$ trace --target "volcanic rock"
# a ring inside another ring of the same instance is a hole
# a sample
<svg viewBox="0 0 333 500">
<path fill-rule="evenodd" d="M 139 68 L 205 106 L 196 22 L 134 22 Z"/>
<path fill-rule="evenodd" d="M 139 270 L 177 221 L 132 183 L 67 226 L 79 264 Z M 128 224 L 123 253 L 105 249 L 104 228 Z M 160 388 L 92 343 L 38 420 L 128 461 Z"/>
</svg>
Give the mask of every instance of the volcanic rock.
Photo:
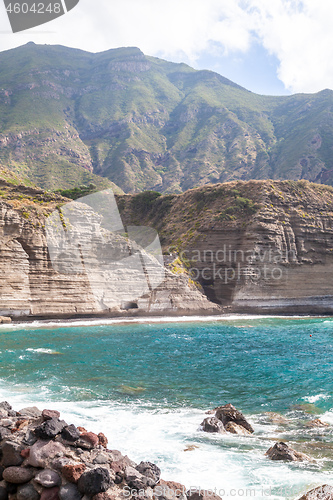
<svg viewBox="0 0 333 500">
<path fill-rule="evenodd" d="M 77 483 L 83 473 L 86 469 L 86 465 L 82 463 L 78 463 L 80 464 L 71 464 L 65 465 L 62 469 L 62 473 L 65 478 L 66 479 L 70 482 L 73 483 Z"/>
<path fill-rule="evenodd" d="M 2 445 L 2 457 L 1 464 L 5 467 L 13 466 L 17 466 L 21 464 L 24 460 L 20 453 L 23 448 L 22 446 L 15 442 L 11 441 L 5 441 Z"/>
<path fill-rule="evenodd" d="M 218 433 L 222 434 L 226 433 L 226 431 L 223 424 L 219 419 L 214 416 L 210 417 L 205 418 L 201 424 L 203 431 L 211 433 Z"/>
<path fill-rule="evenodd" d="M 34 471 L 31 469 L 15 466 L 11 466 L 6 468 L 3 472 L 3 479 L 8 482 L 16 484 L 21 484 L 29 482 L 34 476 Z"/>
<path fill-rule="evenodd" d="M 29 484 L 20 485 L 17 490 L 16 496 L 18 500 L 39 500 L 40 496 L 33 486 L 33 485 L 29 483 Z"/>
<path fill-rule="evenodd" d="M 109 471 L 108 469 L 100 467 L 92 469 L 83 473 L 80 478 L 78 482 L 78 487 L 79 491 L 88 495 L 92 496 L 105 491 L 111 486 L 112 482 Z"/>
<path fill-rule="evenodd" d="M 79 439 L 80 435 L 80 433 L 78 429 L 72 424 L 63 428 L 61 434 L 63 438 L 64 439 L 71 442 L 74 442 Z"/>
<path fill-rule="evenodd" d="M 242 413 L 238 410 L 231 404 L 227 404 L 217 408 L 215 415 L 217 419 L 221 420 L 225 428 L 228 422 L 233 422 L 247 429 L 251 434 L 255 431 L 247 421 Z"/>
<path fill-rule="evenodd" d="M 161 473 L 160 469 L 154 464 L 150 462 L 141 462 L 135 469 L 146 477 L 146 482 L 147 486 L 153 487 L 159 482 Z"/>
<path fill-rule="evenodd" d="M 266 454 L 271 460 L 297 461 L 311 461 L 310 457 L 303 453 L 297 451 L 289 447 L 286 443 L 282 442 L 277 442 L 279 443 L 275 443 L 273 447 L 269 448 Z"/>
<path fill-rule="evenodd" d="M 251 432 L 244 427 L 231 421 L 229 422 L 228 422 L 225 428 L 226 431 L 233 434 L 242 435 L 251 435 Z"/>
<path fill-rule="evenodd" d="M 67 426 L 66 422 L 65 422 L 53 417 L 53 418 L 47 420 L 35 429 L 35 433 L 38 438 L 46 440 L 48 439 L 52 439 L 62 432 L 62 431 L 66 425 Z"/>
</svg>

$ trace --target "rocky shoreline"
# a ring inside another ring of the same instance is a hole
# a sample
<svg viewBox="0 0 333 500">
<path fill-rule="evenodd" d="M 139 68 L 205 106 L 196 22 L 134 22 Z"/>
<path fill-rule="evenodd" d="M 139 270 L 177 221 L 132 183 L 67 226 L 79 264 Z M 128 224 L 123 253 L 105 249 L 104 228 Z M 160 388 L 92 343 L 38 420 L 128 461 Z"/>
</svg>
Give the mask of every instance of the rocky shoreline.
<svg viewBox="0 0 333 500">
<path fill-rule="evenodd" d="M 157 465 L 148 461 L 137 464 L 119 451 L 108 448 L 108 441 L 103 432 L 96 434 L 85 429 L 65 422 L 57 410 L 40 410 L 36 407 L 27 407 L 15 412 L 8 402 L 1 402 L 0 407 L 0 448 L 1 452 L 0 473 L 0 500 L 133 500 L 139 498 L 143 500 L 224 500 L 211 490 L 188 490 L 181 483 L 161 480 L 161 471 Z M 201 424 L 202 430 L 207 432 L 230 433 L 241 435 L 252 434 L 256 432 L 241 412 L 230 403 L 207 413 L 211 414 Z M 296 461 L 311 460 L 309 457 L 292 449 L 286 443 L 278 442 L 265 453 L 270 460 Z M 333 486 L 323 485 L 307 492 L 298 500 L 332 500 Z"/>
<path fill-rule="evenodd" d="M 6 402 L 1 402 L 0 409 L 1 463 L 0 468 L 0 500 L 115 500 L 138 497 L 149 500 L 156 498 L 164 500 L 179 499 L 186 500 L 186 488 L 178 483 L 169 481 L 163 481 L 160 476 L 161 472 L 157 465 L 150 462 L 143 462 L 137 464 L 117 450 L 108 449 L 108 440 L 103 433 L 96 434 L 83 428 L 68 424 L 62 420 L 58 411 L 45 409 L 41 411 L 36 407 L 26 407 L 17 412 Z"/>
</svg>

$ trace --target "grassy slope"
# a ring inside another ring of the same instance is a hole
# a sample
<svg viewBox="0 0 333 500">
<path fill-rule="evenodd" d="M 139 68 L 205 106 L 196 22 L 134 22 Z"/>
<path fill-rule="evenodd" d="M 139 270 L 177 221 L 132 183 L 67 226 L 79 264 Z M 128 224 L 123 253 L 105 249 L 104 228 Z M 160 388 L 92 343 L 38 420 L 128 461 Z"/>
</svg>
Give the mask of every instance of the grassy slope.
<svg viewBox="0 0 333 500">
<path fill-rule="evenodd" d="M 235 179 L 302 178 L 329 184 L 333 183 L 333 91 L 324 91 L 317 94 L 282 97 L 259 96 L 210 71 L 197 71 L 184 64 L 176 64 L 146 56 L 137 48 L 115 49 L 96 54 L 59 46 L 26 45 L 0 54 L 0 132 L 11 140 L 1 144 L 0 161 L 19 174 L 27 176 L 44 187 L 55 189 L 93 182 L 101 188 L 108 184 L 92 173 L 103 175 L 128 192 L 155 189 L 165 192 L 181 192 L 195 186 Z"/>
<path fill-rule="evenodd" d="M 193 189 L 178 195 L 160 195 L 152 191 L 135 195 L 126 195 L 117 197 L 120 212 L 125 225 L 146 225 L 154 227 L 158 231 L 164 251 L 168 253 L 170 248 L 180 250 L 195 246 L 196 240 L 201 241 L 207 231 L 228 231 L 228 229 L 244 229 L 259 212 L 265 213 L 265 218 L 276 219 L 275 204 L 282 201 L 286 211 L 295 210 L 303 217 L 311 218 L 311 208 L 313 204 L 321 206 L 323 211 L 333 220 L 333 187 L 311 183 L 305 180 L 297 181 L 288 180 L 278 181 L 265 181 L 251 180 L 249 181 L 235 181 Z"/>
</svg>

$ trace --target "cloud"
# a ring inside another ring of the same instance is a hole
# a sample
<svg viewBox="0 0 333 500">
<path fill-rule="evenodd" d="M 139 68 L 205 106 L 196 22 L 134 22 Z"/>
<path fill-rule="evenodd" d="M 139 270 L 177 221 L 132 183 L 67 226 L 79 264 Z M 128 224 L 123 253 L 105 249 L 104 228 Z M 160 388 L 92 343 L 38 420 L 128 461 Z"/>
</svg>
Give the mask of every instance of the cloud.
<svg viewBox="0 0 333 500">
<path fill-rule="evenodd" d="M 240 54 L 246 54 L 254 43 L 259 41 L 266 50 L 278 59 L 278 76 L 287 88 L 294 92 L 315 92 L 328 87 L 333 89 L 333 2 L 326 0 L 146 0 L 123 0 L 117 3 L 106 0 L 80 0 L 79 5 L 66 15 L 37 29 L 13 35 L 3 9 L 3 14 L 0 18 L 0 50 L 21 45 L 31 40 L 37 43 L 62 44 L 94 52 L 122 46 L 137 46 L 147 54 L 166 58 L 175 61 L 185 61 L 195 66 L 198 59 L 203 60 L 205 55 L 216 60 L 225 56 L 235 57 Z"/>
<path fill-rule="evenodd" d="M 248 10 L 255 21 L 255 32 L 260 38 L 264 47 L 279 60 L 278 76 L 287 88 L 294 92 L 316 92 L 326 88 L 333 88 L 333 32 L 332 28 L 333 14 L 333 3 L 323 0 L 305 0 L 301 1 L 293 0 L 270 0 L 269 4 L 264 0 L 251 0 Z"/>
</svg>

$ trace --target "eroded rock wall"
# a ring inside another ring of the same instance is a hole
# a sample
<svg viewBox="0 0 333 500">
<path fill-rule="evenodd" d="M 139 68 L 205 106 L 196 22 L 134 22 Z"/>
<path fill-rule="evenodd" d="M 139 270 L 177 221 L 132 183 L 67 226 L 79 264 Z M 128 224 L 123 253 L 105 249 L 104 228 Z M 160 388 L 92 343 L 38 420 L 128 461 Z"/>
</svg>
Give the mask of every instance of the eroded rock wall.
<svg viewBox="0 0 333 500">
<path fill-rule="evenodd" d="M 27 218 L 8 204 L 1 202 L 0 210 L 0 314 L 15 317 L 67 317 L 89 315 L 120 315 L 161 314 L 189 314 L 205 312 L 218 313 L 220 308 L 210 302 L 194 285 L 189 283 L 188 277 L 184 274 L 177 276 L 166 270 L 146 254 L 147 267 L 150 271 L 150 280 L 154 279 L 154 272 L 161 282 L 153 291 L 140 272 L 140 268 L 132 265 L 129 256 L 128 240 L 118 235 L 104 234 L 99 231 L 98 221 L 91 218 L 91 209 L 81 213 L 80 239 L 77 248 L 85 247 L 85 259 L 81 267 L 77 266 L 76 256 L 73 247 L 64 248 L 60 258 L 66 267 L 58 269 L 51 260 L 45 230 L 45 218 Z"/>
</svg>

